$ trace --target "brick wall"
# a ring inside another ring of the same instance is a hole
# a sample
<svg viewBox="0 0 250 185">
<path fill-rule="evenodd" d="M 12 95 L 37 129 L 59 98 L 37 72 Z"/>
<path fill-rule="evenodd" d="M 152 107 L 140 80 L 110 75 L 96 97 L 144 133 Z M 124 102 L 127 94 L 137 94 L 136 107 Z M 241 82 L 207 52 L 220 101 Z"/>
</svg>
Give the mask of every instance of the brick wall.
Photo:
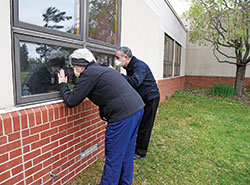
<svg viewBox="0 0 250 185">
<path fill-rule="evenodd" d="M 183 76 L 184 77 L 167 78 L 160 80 L 158 80 L 158 86 L 160 90 L 160 102 L 164 101 L 166 98 L 172 96 L 176 91 L 177 90 L 184 90 L 185 88 L 185 77 Z"/>
<path fill-rule="evenodd" d="M 0 185 L 25 184 L 64 184 L 74 179 L 85 169 L 99 158 L 104 155 L 104 132 L 106 124 L 99 117 L 98 109 L 90 100 L 86 100 L 75 108 L 70 109 L 65 106 L 64 103 L 60 103 L 23 110 L 6 113 L 0 115 Z M 91 147 L 93 150 L 84 158 L 80 159 L 80 153 L 85 151 Z M 57 177 L 54 181 L 50 175 L 53 172 Z M 93 146 L 99 146 L 94 149 Z"/>
<path fill-rule="evenodd" d="M 205 88 L 209 88 L 213 86 L 214 84 L 219 83 L 226 83 L 234 86 L 235 80 L 235 78 L 233 77 L 220 77 L 202 76 L 186 76 L 185 79 L 186 79 L 185 86 L 186 89 L 194 89 Z M 250 82 L 250 78 L 245 78 L 243 86 L 244 88 L 248 88 L 247 87 Z"/>
</svg>

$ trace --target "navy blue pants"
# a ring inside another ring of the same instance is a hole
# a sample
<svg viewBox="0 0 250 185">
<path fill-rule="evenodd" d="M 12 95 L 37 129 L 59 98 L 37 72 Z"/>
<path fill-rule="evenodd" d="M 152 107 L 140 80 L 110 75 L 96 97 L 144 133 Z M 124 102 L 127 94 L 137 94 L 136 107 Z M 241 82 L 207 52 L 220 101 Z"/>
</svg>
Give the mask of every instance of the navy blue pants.
<svg viewBox="0 0 250 185">
<path fill-rule="evenodd" d="M 112 123 L 108 123 L 105 133 L 105 157 L 106 159 L 103 172 L 102 179 L 100 185 L 119 185 L 117 184 L 126 185 L 132 185 L 133 173 L 134 161 L 133 161 L 135 150 L 135 145 L 137 132 L 139 124 L 143 115 L 144 109 L 142 109 L 130 117 L 123 120 L 116 122 Z"/>
</svg>

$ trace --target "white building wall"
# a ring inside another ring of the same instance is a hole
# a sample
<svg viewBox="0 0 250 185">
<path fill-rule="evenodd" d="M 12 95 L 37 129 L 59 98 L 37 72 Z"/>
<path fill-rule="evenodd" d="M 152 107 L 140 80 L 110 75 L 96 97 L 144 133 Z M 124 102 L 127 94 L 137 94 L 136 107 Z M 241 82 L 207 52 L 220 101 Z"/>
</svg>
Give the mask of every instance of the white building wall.
<svg viewBox="0 0 250 185">
<path fill-rule="evenodd" d="M 185 58 L 186 36 L 186 32 L 168 5 L 164 0 L 128 0 L 122 1 L 121 34 L 121 45 L 124 45 L 130 47 L 134 55 L 138 58 L 144 61 L 148 64 L 152 71 L 156 79 L 158 80 L 163 78 L 163 68 L 164 46 L 164 35 L 165 33 L 172 37 L 176 41 L 182 46 L 181 76 L 185 75 Z"/>
<path fill-rule="evenodd" d="M 0 37 L 0 75 L 0 96 L 1 98 L 0 109 L 13 106 L 14 104 L 13 80 L 12 67 L 12 61 L 11 40 L 11 36 L 10 7 L 10 1 L 8 0 L 1 0 L 0 3 L 0 13 L 1 11 L 0 18 L 1 22 Z"/>
<path fill-rule="evenodd" d="M 219 63 L 215 57 L 214 57 L 212 48 L 211 46 L 203 47 L 205 46 L 200 46 L 197 44 L 187 43 L 187 48 L 186 61 L 187 61 L 186 68 L 186 75 L 197 76 L 208 76 L 229 77 L 235 77 L 236 73 L 236 65 L 232 65 L 227 63 Z M 234 56 L 234 50 L 223 50 L 229 55 Z M 247 66 L 246 73 L 245 77 L 250 77 L 250 66 Z"/>
</svg>

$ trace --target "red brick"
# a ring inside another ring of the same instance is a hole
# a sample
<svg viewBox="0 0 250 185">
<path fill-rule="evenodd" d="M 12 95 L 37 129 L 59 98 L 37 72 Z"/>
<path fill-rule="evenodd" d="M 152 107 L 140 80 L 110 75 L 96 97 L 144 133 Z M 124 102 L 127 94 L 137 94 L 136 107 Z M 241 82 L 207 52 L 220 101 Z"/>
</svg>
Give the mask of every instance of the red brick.
<svg viewBox="0 0 250 185">
<path fill-rule="evenodd" d="M 51 140 L 52 142 L 61 138 L 65 136 L 66 136 L 66 131 L 59 133 L 55 135 L 51 136 Z"/>
<path fill-rule="evenodd" d="M 33 176 L 32 176 L 28 178 L 26 176 L 25 180 L 27 185 L 30 185 L 33 181 Z"/>
<path fill-rule="evenodd" d="M 78 137 L 85 134 L 86 133 L 86 129 L 83 129 L 75 133 L 74 134 L 74 138 Z"/>
<path fill-rule="evenodd" d="M 33 165 L 35 165 L 41 162 L 46 160 L 46 159 L 51 157 L 51 152 L 49 152 L 47 153 L 42 155 L 38 157 L 33 160 Z"/>
<path fill-rule="evenodd" d="M 36 157 L 40 155 L 41 153 L 40 149 L 36 150 L 31 152 L 31 153 L 24 155 L 24 161 L 27 161 Z"/>
<path fill-rule="evenodd" d="M 22 149 L 20 148 L 11 152 L 10 153 L 10 159 L 12 159 L 22 155 Z"/>
<path fill-rule="evenodd" d="M 13 121 L 14 132 L 19 131 L 20 131 L 20 118 L 17 112 L 12 112 L 11 114 Z"/>
<path fill-rule="evenodd" d="M 18 175 L 14 177 L 13 177 L 9 180 L 1 184 L 2 185 L 10 185 L 15 184 L 23 179 L 23 174 L 22 173 Z"/>
<path fill-rule="evenodd" d="M 41 185 L 42 184 L 42 180 L 40 179 L 36 180 L 38 181 L 32 182 L 33 183 L 29 185 Z"/>
<path fill-rule="evenodd" d="M 31 128 L 31 134 L 34 134 L 48 129 L 49 127 L 49 123 L 45 123 L 47 124 L 44 124 Z"/>
<path fill-rule="evenodd" d="M 42 147 L 42 153 L 45 153 L 53 149 L 54 147 L 55 149 L 58 145 L 58 141 L 57 141 L 53 143 L 50 143 L 49 145 Z"/>
<path fill-rule="evenodd" d="M 0 136 L 4 135 L 3 134 L 3 123 L 1 115 L 0 116 Z"/>
<path fill-rule="evenodd" d="M 75 151 L 67 157 L 69 158 L 67 159 L 72 159 L 77 156 L 80 155 L 80 150 L 76 150 L 78 151 Z"/>
<path fill-rule="evenodd" d="M 55 163 L 53 165 L 53 169 L 57 168 L 57 167 L 62 165 L 63 164 L 67 161 L 67 158 L 62 158 L 64 159 L 61 159 Z"/>
<path fill-rule="evenodd" d="M 71 134 L 78 131 L 79 129 L 80 131 L 80 127 L 79 126 L 75 126 L 77 127 L 74 127 L 70 129 L 69 128 L 67 134 Z"/>
<path fill-rule="evenodd" d="M 73 121 L 77 119 L 79 119 L 80 115 L 79 114 L 75 114 L 77 115 L 70 116 L 67 118 L 67 122 L 69 122 Z"/>
<path fill-rule="evenodd" d="M 65 157 L 66 156 L 74 151 L 73 148 L 73 147 L 70 148 L 60 154 L 61 158 Z"/>
<path fill-rule="evenodd" d="M 2 116 L 4 124 L 4 130 L 5 132 L 3 133 L 7 134 L 12 133 L 13 129 L 12 131 L 12 121 L 10 116 L 7 112 L 6 114 L 2 114 Z"/>
<path fill-rule="evenodd" d="M 59 132 L 66 130 L 67 130 L 73 126 L 73 123 L 69 123 L 65 124 L 59 127 Z"/>
<path fill-rule="evenodd" d="M 58 103 L 59 109 L 60 118 L 61 118 L 65 117 L 65 113 L 64 110 L 65 104 L 61 103 L 59 105 Z"/>
<path fill-rule="evenodd" d="M 81 141 L 80 143 L 75 146 L 75 150 L 76 150 L 86 145 L 88 143 L 85 141 Z"/>
<path fill-rule="evenodd" d="M 23 171 L 23 165 L 20 165 L 16 167 L 11 170 L 12 172 L 13 177 L 14 176 L 19 173 Z"/>
<path fill-rule="evenodd" d="M 28 146 L 24 146 L 23 149 L 23 153 L 26 153 L 30 151 L 30 145 L 26 145 Z"/>
<path fill-rule="evenodd" d="M 81 118 L 81 119 L 74 121 L 73 124 L 75 126 L 81 124 L 85 122 L 85 118 Z"/>
<path fill-rule="evenodd" d="M 7 136 L 1 136 L 0 139 L 0 145 L 2 145 L 6 143 L 7 143 Z"/>
<path fill-rule="evenodd" d="M 22 129 L 28 128 L 28 121 L 26 112 L 23 110 L 21 112 L 20 110 L 21 120 Z"/>
<path fill-rule="evenodd" d="M 27 169 L 31 167 L 32 166 L 32 162 L 30 161 L 24 164 L 25 169 Z"/>
<path fill-rule="evenodd" d="M 60 145 L 61 145 L 73 139 L 73 135 L 69 135 L 71 136 L 68 136 L 60 140 Z"/>
<path fill-rule="evenodd" d="M 20 139 L 20 132 L 15 133 L 11 134 L 7 137 L 9 137 L 9 142 L 19 139 Z"/>
<path fill-rule="evenodd" d="M 67 149 L 67 144 L 63 145 L 57 148 L 52 151 L 52 154 L 55 155 L 58 153 L 63 151 Z"/>
<path fill-rule="evenodd" d="M 52 105 L 47 105 L 47 108 L 49 117 L 49 121 L 55 120 L 54 119 L 54 109 Z"/>
<path fill-rule="evenodd" d="M 59 110 L 57 104 L 53 104 L 52 107 L 53 105 L 54 113 L 54 118 L 57 119 L 59 118 Z"/>
<path fill-rule="evenodd" d="M 21 146 L 21 142 L 19 141 L 14 141 L 16 142 L 9 143 L 5 145 L 0 146 L 0 154 L 2 154 L 6 152 L 12 151 L 12 150 L 20 147 Z"/>
<path fill-rule="evenodd" d="M 62 179 L 62 184 L 64 184 L 69 181 L 69 180 L 73 175 L 74 177 L 74 171 L 70 173 Z"/>
<path fill-rule="evenodd" d="M 11 168 L 12 168 L 18 164 L 21 164 L 22 162 L 22 158 L 20 157 L 11 161 L 6 162 L 8 163 L 0 164 L 0 173 L 5 171 Z"/>
<path fill-rule="evenodd" d="M 50 136 L 58 132 L 57 130 L 59 130 L 57 128 L 53 128 L 48 130 L 47 130 L 43 132 L 41 132 L 41 138 L 49 137 Z"/>
<path fill-rule="evenodd" d="M 59 160 L 59 155 L 54 156 L 56 155 L 54 155 L 46 161 L 43 162 L 43 167 L 45 167 L 52 164 L 56 161 Z"/>
<path fill-rule="evenodd" d="M 9 160 L 7 152 L 6 154 L 0 156 L 0 164 Z"/>
<path fill-rule="evenodd" d="M 35 180 L 42 177 L 43 176 L 48 173 L 52 170 L 51 167 L 51 166 L 48 167 L 40 171 L 34 175 L 34 180 Z"/>
<path fill-rule="evenodd" d="M 89 133 L 87 133 L 82 136 L 81 135 L 81 140 L 84 140 L 90 137 L 91 135 L 90 131 Z"/>
<path fill-rule="evenodd" d="M 33 150 L 47 144 L 50 142 L 50 138 L 46 138 L 41 140 L 40 140 L 32 144 L 31 145 L 31 150 Z"/>
<path fill-rule="evenodd" d="M 26 145 L 39 140 L 39 136 L 37 133 L 36 135 L 30 136 L 26 138 L 23 139 L 23 145 Z"/>
<path fill-rule="evenodd" d="M 44 106 L 42 107 L 40 107 L 42 116 L 42 120 L 44 124 L 45 123 L 48 121 L 48 111 L 46 107 Z"/>
<path fill-rule="evenodd" d="M 42 184 L 44 185 L 48 184 L 46 185 L 52 185 L 53 183 L 49 172 L 47 175 L 46 173 L 46 175 L 42 177 L 42 181 L 45 182 L 46 182 L 46 183 Z M 48 181 L 51 183 L 47 183 L 47 182 Z"/>
<path fill-rule="evenodd" d="M 61 168 L 62 170 L 65 169 L 74 164 L 74 159 L 69 160 L 71 159 L 69 159 L 65 164 L 63 164 Z"/>
<path fill-rule="evenodd" d="M 38 125 L 42 123 L 41 116 L 41 112 L 39 108 L 34 108 L 33 111 L 34 109 L 35 119 L 36 125 Z"/>
<path fill-rule="evenodd" d="M 29 136 L 30 134 L 30 129 L 26 129 L 28 130 L 23 130 L 22 132 L 22 136 L 23 138 Z"/>
<path fill-rule="evenodd" d="M 75 144 L 80 143 L 80 138 L 77 138 L 68 143 L 68 147 L 74 146 Z"/>
<path fill-rule="evenodd" d="M 25 181 L 22 181 L 17 184 L 15 185 L 25 185 Z"/>
<path fill-rule="evenodd" d="M 26 110 L 26 111 L 28 118 L 29 123 L 29 127 L 31 127 L 35 126 L 35 118 L 34 113 L 32 109 L 30 109 Z"/>
<path fill-rule="evenodd" d="M 27 177 L 34 174 L 36 172 L 42 169 L 42 164 L 38 164 L 40 165 L 35 166 L 30 169 L 26 171 L 25 172 L 26 177 Z"/>
<path fill-rule="evenodd" d="M 0 175 L 0 182 L 1 182 L 9 178 L 10 176 L 10 171 L 8 171 Z"/>
<path fill-rule="evenodd" d="M 51 122 L 51 126 L 52 128 L 58 126 L 62 125 L 62 124 L 66 123 L 66 118 L 63 118 L 65 119 L 61 119 L 56 121 Z"/>
</svg>

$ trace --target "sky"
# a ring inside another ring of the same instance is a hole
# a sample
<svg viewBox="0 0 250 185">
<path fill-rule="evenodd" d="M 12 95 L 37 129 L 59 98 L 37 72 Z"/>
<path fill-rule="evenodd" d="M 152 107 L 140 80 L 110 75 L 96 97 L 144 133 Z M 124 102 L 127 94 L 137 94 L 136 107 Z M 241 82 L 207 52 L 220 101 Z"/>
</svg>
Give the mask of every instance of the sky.
<svg viewBox="0 0 250 185">
<path fill-rule="evenodd" d="M 184 11 L 187 10 L 188 10 L 189 6 L 190 6 L 189 3 L 188 3 L 184 0 L 168 0 L 172 6 L 175 10 L 178 15 L 181 16 Z"/>
</svg>

